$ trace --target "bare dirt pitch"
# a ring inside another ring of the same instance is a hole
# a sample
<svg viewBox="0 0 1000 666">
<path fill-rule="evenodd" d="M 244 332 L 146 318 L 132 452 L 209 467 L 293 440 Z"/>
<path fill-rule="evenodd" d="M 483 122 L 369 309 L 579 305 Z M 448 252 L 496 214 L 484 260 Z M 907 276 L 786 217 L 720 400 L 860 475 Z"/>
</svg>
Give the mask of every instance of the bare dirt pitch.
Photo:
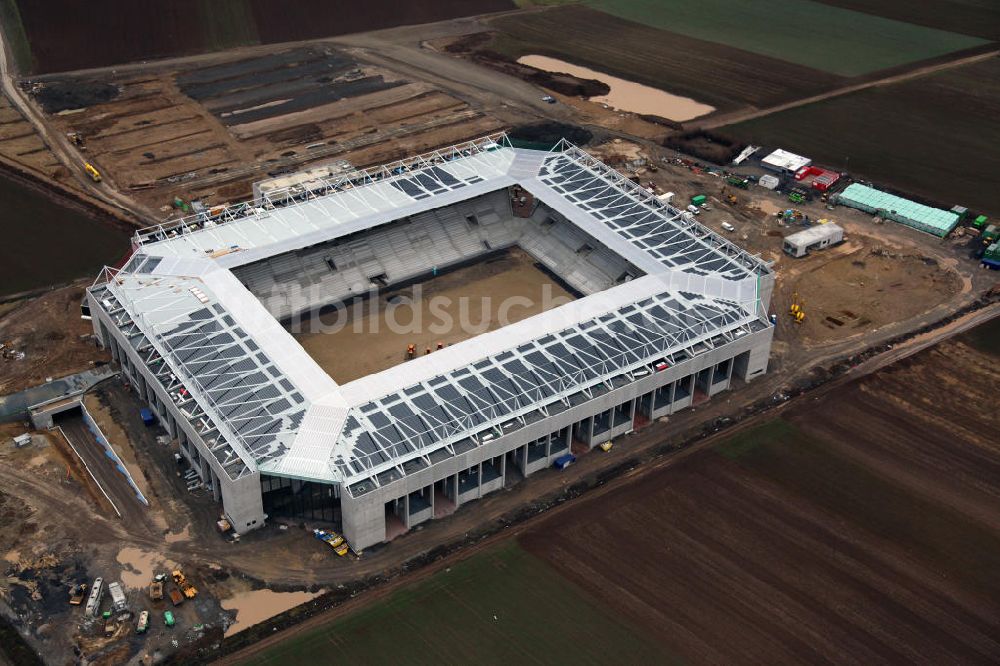
<svg viewBox="0 0 1000 666">
<path fill-rule="evenodd" d="M 521 543 L 606 605 L 609 615 L 629 617 L 688 663 L 995 663 L 1000 654 L 1000 504 L 995 490 L 1000 480 L 1000 449 L 994 436 L 1000 422 L 988 397 L 1000 391 L 1000 381 L 992 369 L 996 359 L 959 340 L 942 344 L 859 381 L 827 391 L 786 411 L 783 417 L 746 430 L 701 453 L 540 522 Z"/>
<path fill-rule="evenodd" d="M 517 247 L 412 284 L 392 289 L 292 325 L 302 331 L 294 336 L 304 348 L 335 381 L 343 383 L 389 368 L 406 361 L 407 346 L 414 343 L 417 355 L 424 355 L 427 349 L 436 350 L 439 343 L 447 346 L 518 321 L 573 300 L 575 296 L 550 275 L 540 268 L 529 254 Z"/>
</svg>

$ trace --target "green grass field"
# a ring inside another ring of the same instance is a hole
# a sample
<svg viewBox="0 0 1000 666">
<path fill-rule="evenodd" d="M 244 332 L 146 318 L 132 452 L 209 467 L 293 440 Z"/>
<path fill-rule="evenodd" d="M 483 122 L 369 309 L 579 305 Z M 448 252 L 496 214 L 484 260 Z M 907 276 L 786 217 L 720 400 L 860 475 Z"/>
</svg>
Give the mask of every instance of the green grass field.
<svg viewBox="0 0 1000 666">
<path fill-rule="evenodd" d="M 752 142 L 781 147 L 810 157 L 818 163 L 838 168 L 931 200 L 948 207 L 957 203 L 986 213 L 992 217 L 1000 216 L 1000 190 L 995 183 L 1000 169 L 1000 91 L 1000 57 L 889 86 L 879 87 L 797 108 L 720 129 L 721 133 Z"/>
<path fill-rule="evenodd" d="M 202 33 L 202 41 L 213 49 L 218 50 L 260 43 L 251 6 L 242 0 L 208 0 L 197 4 L 197 10 L 199 17 L 198 25 Z"/>
<path fill-rule="evenodd" d="M 594 604 L 549 566 L 510 541 L 464 561 L 321 628 L 302 634 L 255 655 L 247 664 L 343 663 L 354 664 L 561 663 L 663 663 L 663 650 L 627 627 L 617 618 Z"/>
<path fill-rule="evenodd" d="M 844 76 L 855 76 L 938 56 L 987 43 L 983 39 L 944 31 L 805 0 L 605 0 L 586 0 L 587 5 L 622 18 L 665 30 L 731 46 Z"/>
<path fill-rule="evenodd" d="M 9 47 L 14 62 L 12 63 L 16 68 L 18 72 L 30 71 L 34 64 L 30 45 L 21 18 L 16 0 L 0 0 L 0 30 L 3 30 L 5 40 Z"/>
</svg>

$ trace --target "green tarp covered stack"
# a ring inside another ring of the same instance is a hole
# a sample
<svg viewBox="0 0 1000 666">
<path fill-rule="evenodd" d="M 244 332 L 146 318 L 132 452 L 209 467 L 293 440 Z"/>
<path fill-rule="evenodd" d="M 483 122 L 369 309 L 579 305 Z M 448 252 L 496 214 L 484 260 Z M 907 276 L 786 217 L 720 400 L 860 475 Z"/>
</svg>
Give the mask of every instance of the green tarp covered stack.
<svg viewBox="0 0 1000 666">
<path fill-rule="evenodd" d="M 934 208 L 857 183 L 853 183 L 837 196 L 837 203 L 897 222 L 936 236 L 943 237 L 950 233 L 959 222 L 960 217 L 957 213 Z"/>
</svg>

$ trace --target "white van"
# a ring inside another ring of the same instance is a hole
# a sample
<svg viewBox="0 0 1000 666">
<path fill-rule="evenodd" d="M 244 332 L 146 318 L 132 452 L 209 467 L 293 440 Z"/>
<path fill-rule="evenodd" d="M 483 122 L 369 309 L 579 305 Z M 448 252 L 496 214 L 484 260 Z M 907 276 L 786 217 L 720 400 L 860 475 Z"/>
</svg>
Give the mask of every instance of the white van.
<svg viewBox="0 0 1000 666">
<path fill-rule="evenodd" d="M 731 224 L 728 222 L 722 222 L 721 225 L 722 229 L 726 231 L 731 233 L 735 231 L 735 227 Z"/>
<path fill-rule="evenodd" d="M 700 214 L 701 210 L 701 209 L 694 205 L 688 205 L 687 207 L 687 211 L 691 212 L 691 213 L 696 215 Z"/>
</svg>

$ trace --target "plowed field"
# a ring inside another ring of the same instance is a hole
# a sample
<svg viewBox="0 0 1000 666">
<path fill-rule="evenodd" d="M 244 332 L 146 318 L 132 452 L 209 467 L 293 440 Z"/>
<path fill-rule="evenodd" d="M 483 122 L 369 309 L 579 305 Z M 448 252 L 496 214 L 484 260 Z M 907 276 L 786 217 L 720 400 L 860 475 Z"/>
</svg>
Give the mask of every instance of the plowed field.
<svg viewBox="0 0 1000 666">
<path fill-rule="evenodd" d="M 185 55 L 258 43 L 266 44 L 331 36 L 441 20 L 510 9 L 514 6 L 509 0 L 438 0 L 400 3 L 393 0 L 371 0 L 362 7 L 352 3 L 315 0 L 288 2 L 281 0 L 142 0 L 134 3 L 117 0 L 53 0 L 46 2 L 19 0 L 4 0 L 16 4 L 34 63 L 33 73 L 46 73 L 105 66 L 159 57 Z"/>
<path fill-rule="evenodd" d="M 689 663 L 995 663 L 1000 655 L 1000 446 L 996 439 L 998 416 L 988 403 L 1000 388 L 990 357 L 962 342 L 951 342 L 785 413 L 785 417 L 737 435 L 707 454 L 698 455 L 594 501 L 585 502 L 539 525 L 521 543 L 605 604 L 611 614 L 628 617 Z"/>
</svg>

